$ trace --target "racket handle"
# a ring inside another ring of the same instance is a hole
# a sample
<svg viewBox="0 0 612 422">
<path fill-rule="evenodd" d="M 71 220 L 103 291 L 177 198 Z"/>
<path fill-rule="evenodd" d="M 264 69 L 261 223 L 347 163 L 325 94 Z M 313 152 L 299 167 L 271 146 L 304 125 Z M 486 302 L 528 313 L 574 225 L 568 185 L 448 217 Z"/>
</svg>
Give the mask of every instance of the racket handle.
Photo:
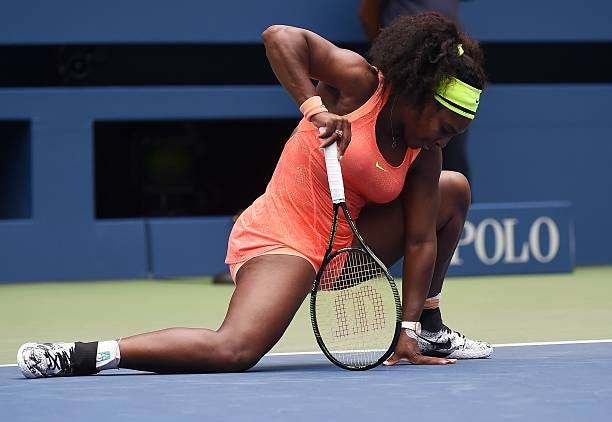
<svg viewBox="0 0 612 422">
<path fill-rule="evenodd" d="M 329 186 L 333 203 L 338 203 L 345 202 L 345 195 L 342 174 L 337 152 L 337 146 L 335 142 L 334 143 L 324 148 L 325 159 Z"/>
</svg>

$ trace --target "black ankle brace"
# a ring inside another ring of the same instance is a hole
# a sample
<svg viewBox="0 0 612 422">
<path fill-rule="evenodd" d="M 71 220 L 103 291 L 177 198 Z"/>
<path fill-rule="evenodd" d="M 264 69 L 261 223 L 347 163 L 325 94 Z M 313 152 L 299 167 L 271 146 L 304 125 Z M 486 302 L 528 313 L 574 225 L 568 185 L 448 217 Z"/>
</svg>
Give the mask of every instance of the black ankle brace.
<svg viewBox="0 0 612 422">
<path fill-rule="evenodd" d="M 73 375 L 89 375 L 97 373 L 96 366 L 96 359 L 98 342 L 75 342 L 74 352 L 71 359 Z"/>
<path fill-rule="evenodd" d="M 420 319 L 422 329 L 428 331 L 433 332 L 440 331 L 443 325 L 442 320 L 441 313 L 439 308 L 433 309 L 423 309 Z"/>
</svg>

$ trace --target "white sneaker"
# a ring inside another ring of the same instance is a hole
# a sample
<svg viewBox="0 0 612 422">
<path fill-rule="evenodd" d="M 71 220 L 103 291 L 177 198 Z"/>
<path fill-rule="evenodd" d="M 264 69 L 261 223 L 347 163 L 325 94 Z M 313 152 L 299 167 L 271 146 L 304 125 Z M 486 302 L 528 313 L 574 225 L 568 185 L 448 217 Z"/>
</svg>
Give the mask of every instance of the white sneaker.
<svg viewBox="0 0 612 422">
<path fill-rule="evenodd" d="M 422 354 L 429 356 L 450 358 L 455 359 L 470 359 L 485 358 L 490 357 L 493 351 L 493 347 L 486 343 L 479 341 L 470 339 L 459 333 L 443 325 L 442 329 L 436 332 L 432 332 L 423 330 L 416 340 L 418 344 Z"/>
<path fill-rule="evenodd" d="M 69 376 L 73 374 L 73 369 L 72 358 L 74 351 L 75 343 L 25 343 L 19 349 L 17 353 L 17 363 L 23 375 L 27 378 L 34 378 L 64 376 Z"/>
</svg>

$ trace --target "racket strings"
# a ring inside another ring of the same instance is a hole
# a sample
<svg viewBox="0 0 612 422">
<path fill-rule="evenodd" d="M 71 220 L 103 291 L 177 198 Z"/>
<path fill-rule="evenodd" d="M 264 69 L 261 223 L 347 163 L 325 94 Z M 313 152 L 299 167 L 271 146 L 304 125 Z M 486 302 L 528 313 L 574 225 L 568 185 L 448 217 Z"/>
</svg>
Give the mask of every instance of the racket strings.
<svg viewBox="0 0 612 422">
<path fill-rule="evenodd" d="M 386 323 L 384 311 L 384 304 L 381 295 L 370 286 L 364 286 L 361 291 L 345 290 L 334 299 L 338 326 L 336 333 L 337 337 L 347 336 L 351 334 L 364 333 L 384 328 Z M 347 302 L 353 305 L 353 312 L 355 316 L 356 323 L 350 330 L 348 324 L 346 305 Z M 371 302 L 373 309 L 373 319 L 369 318 L 366 306 L 367 300 Z"/>
<path fill-rule="evenodd" d="M 351 367 L 363 367 L 377 362 L 389 348 L 395 330 L 396 310 L 394 294 L 385 273 L 378 263 L 364 251 L 357 249 L 350 249 L 335 256 L 326 266 L 322 273 L 317 292 L 317 319 L 321 336 L 329 352 L 340 362 Z"/>
</svg>

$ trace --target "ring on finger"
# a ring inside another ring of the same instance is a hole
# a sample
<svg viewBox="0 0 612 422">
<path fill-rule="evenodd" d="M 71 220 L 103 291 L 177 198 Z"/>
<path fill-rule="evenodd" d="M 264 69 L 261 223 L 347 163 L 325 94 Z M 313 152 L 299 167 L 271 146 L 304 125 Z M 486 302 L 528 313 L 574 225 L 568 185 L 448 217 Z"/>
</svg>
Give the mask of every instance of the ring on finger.
<svg viewBox="0 0 612 422">
<path fill-rule="evenodd" d="M 343 131 L 339 129 L 337 129 L 333 132 L 337 135 L 338 135 L 338 137 L 342 138 L 343 134 Z"/>
</svg>

